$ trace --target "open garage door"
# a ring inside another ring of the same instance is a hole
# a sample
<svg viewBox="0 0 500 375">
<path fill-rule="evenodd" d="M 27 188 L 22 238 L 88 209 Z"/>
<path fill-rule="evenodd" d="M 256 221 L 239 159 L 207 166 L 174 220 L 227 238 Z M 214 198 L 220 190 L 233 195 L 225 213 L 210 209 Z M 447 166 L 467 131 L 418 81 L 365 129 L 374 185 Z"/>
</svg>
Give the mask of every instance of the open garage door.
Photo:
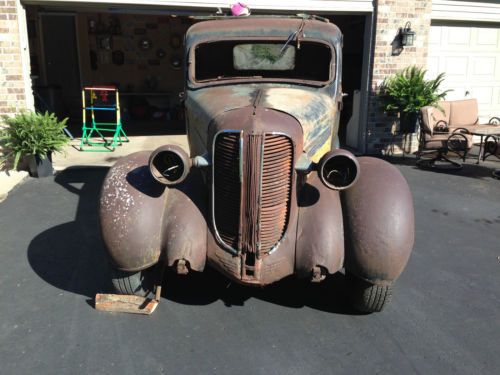
<svg viewBox="0 0 500 375">
<path fill-rule="evenodd" d="M 472 23 L 459 23 L 433 22 L 430 32 L 428 63 L 428 70 L 429 76 L 434 77 L 441 72 L 445 72 L 446 76 L 443 88 L 454 90 L 448 94 L 447 99 L 452 100 L 466 97 L 477 98 L 479 105 L 480 120 L 485 121 L 491 117 L 500 115 L 500 25 Z"/>
<path fill-rule="evenodd" d="M 195 10 L 201 11 L 209 9 L 215 10 L 219 7 L 227 9 L 229 4 L 237 1 L 192 0 L 179 1 L 171 0 L 110 0 L 106 1 L 100 0 L 24 0 L 22 4 L 45 5 L 54 5 L 58 4 L 66 6 L 91 6 L 102 5 L 109 9 L 114 9 L 119 8 L 122 10 L 130 6 L 148 8 L 162 8 L 167 7 L 171 9 L 187 9 L 192 15 Z M 373 0 L 290 0 L 285 2 L 270 0 L 254 0 L 247 2 L 252 10 L 259 10 L 285 12 L 311 12 L 320 13 L 324 12 L 329 13 L 334 12 L 367 13 L 373 11 Z"/>
<path fill-rule="evenodd" d="M 182 42 L 186 29 L 197 20 L 191 16 L 214 14 L 220 6 L 225 14 L 229 11 L 228 3 L 212 1 L 122 0 L 103 1 L 99 0 L 23 0 L 27 13 L 27 21 L 33 32 L 29 33 L 31 66 L 35 93 L 54 111 L 61 100 L 49 100 L 54 92 L 63 92 L 64 85 L 70 82 L 62 69 L 56 86 L 49 79 L 47 65 L 51 61 L 40 40 L 48 37 L 40 26 L 42 13 L 47 17 L 63 14 L 74 20 L 74 51 L 78 52 L 78 64 L 69 64 L 79 73 L 72 73 L 76 78 L 79 74 L 81 86 L 116 86 L 120 91 L 122 119 L 128 134 L 159 134 L 183 129 L 183 110 L 177 93 L 183 90 L 184 77 L 181 69 L 182 61 Z M 366 120 L 370 55 L 373 4 L 372 0 L 352 0 L 348 1 L 330 0 L 293 0 L 286 3 L 266 0 L 256 0 L 249 3 L 253 14 L 294 14 L 301 13 L 318 14 L 329 19 L 339 26 L 344 36 L 342 87 L 346 94 L 340 129 L 341 141 L 345 144 L 346 127 L 352 115 L 354 92 L 360 92 L 360 109 L 356 109 L 362 116 L 357 122 L 350 125 L 351 130 L 355 130 L 349 146 L 360 149 L 364 146 L 363 134 Z M 82 121 L 80 101 L 78 96 L 66 106 L 73 110 L 61 114 L 70 117 L 70 124 L 75 135 L 79 135 Z M 78 92 L 73 87 L 65 91 Z M 57 91 L 54 87 L 63 87 Z"/>
</svg>

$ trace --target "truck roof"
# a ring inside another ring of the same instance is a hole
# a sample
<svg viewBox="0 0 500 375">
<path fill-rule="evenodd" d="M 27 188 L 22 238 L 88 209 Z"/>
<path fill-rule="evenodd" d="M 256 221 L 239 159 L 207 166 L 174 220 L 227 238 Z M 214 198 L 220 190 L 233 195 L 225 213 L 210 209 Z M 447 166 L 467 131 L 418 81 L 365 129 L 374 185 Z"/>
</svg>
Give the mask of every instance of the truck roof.
<svg viewBox="0 0 500 375">
<path fill-rule="evenodd" d="M 327 41 L 334 45 L 341 40 L 341 33 L 337 26 L 324 19 L 319 20 L 313 16 L 303 16 L 284 17 L 282 16 L 260 16 L 238 17 L 221 17 L 197 23 L 190 27 L 186 35 L 186 41 L 188 46 L 200 41 L 235 37 L 275 37 L 287 39 L 292 34 L 299 31 L 302 27 L 304 39 L 317 39 Z"/>
</svg>

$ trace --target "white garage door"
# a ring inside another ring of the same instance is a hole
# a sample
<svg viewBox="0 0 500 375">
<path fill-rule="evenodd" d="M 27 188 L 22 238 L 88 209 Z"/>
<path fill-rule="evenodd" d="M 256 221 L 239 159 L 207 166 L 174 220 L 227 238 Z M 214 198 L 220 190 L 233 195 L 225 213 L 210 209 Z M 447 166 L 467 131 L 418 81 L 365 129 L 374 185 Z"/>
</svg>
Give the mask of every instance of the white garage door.
<svg viewBox="0 0 500 375">
<path fill-rule="evenodd" d="M 447 99 L 452 100 L 467 97 L 477 98 L 479 106 L 480 121 L 486 121 L 493 116 L 500 116 L 500 27 L 483 27 L 436 25 L 432 25 L 430 30 L 428 64 L 428 71 L 429 77 L 434 77 L 441 72 L 445 72 L 446 76 L 443 88 L 454 90 L 448 94 Z"/>
</svg>

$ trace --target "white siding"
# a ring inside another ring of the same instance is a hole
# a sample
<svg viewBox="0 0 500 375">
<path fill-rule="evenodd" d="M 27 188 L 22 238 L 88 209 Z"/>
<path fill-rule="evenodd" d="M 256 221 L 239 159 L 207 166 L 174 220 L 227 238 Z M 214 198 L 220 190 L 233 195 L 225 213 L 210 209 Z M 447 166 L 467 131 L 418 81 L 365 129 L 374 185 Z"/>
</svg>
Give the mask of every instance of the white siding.
<svg viewBox="0 0 500 375">
<path fill-rule="evenodd" d="M 433 0 L 432 5 L 432 11 L 431 16 L 433 20 L 464 21 L 493 22 L 500 23 L 500 2 L 495 0 L 485 1 L 468 1 L 446 0 Z"/>
</svg>

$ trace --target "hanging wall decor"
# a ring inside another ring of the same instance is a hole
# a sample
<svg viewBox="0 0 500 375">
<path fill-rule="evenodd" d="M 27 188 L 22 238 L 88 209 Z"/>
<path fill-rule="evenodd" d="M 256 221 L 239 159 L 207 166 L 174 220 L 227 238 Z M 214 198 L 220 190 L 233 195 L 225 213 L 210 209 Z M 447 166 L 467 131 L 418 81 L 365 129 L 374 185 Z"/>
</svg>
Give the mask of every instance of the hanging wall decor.
<svg viewBox="0 0 500 375">
<path fill-rule="evenodd" d="M 150 50 L 152 47 L 152 42 L 151 40 L 147 38 L 142 38 L 139 43 L 139 47 L 143 50 Z"/>
<path fill-rule="evenodd" d="M 158 49 L 157 49 L 156 53 L 156 57 L 160 59 L 164 58 L 166 55 L 166 53 L 164 49 L 160 48 Z"/>
<path fill-rule="evenodd" d="M 180 56 L 175 55 L 171 57 L 170 62 L 172 68 L 176 70 L 177 70 L 181 69 L 182 65 L 182 60 L 180 57 Z"/>
<path fill-rule="evenodd" d="M 109 35 L 99 35 L 95 38 L 97 39 L 97 45 L 99 49 L 110 50 L 112 49 L 112 37 Z"/>
</svg>

